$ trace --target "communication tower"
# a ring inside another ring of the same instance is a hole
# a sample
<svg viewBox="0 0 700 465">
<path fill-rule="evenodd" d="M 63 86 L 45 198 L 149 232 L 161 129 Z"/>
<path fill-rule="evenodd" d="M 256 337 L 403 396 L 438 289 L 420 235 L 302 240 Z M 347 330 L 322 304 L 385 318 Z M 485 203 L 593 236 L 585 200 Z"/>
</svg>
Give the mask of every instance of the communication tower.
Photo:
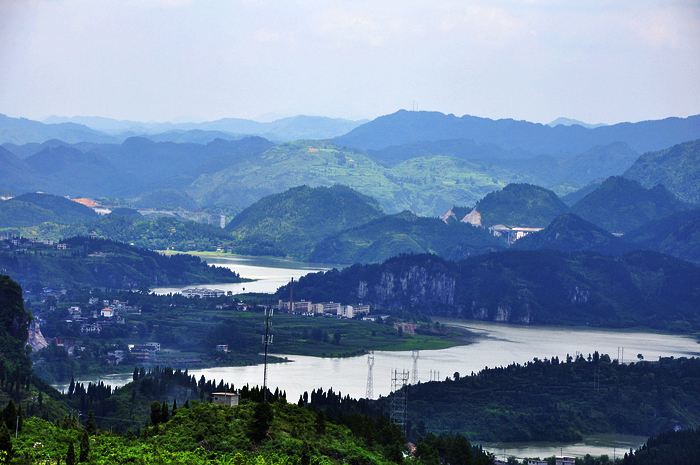
<svg viewBox="0 0 700 465">
<path fill-rule="evenodd" d="M 273 343 L 273 337 L 270 331 L 272 325 L 271 320 L 273 314 L 273 310 L 270 306 L 265 309 L 265 333 L 262 338 L 262 342 L 264 346 L 264 372 L 263 395 L 263 402 L 267 402 L 267 363 L 268 347 Z"/>
<path fill-rule="evenodd" d="M 366 391 L 366 399 L 373 399 L 373 377 L 374 355 L 372 350 L 368 356 L 368 371 Z"/>
<path fill-rule="evenodd" d="M 407 397 L 407 389 L 409 377 L 409 372 L 403 369 L 400 373 L 395 369 L 392 373 L 392 393 L 390 405 L 390 421 L 394 424 L 398 425 L 405 434 L 406 427 Z"/>
<path fill-rule="evenodd" d="M 290 296 L 289 309 L 289 313 L 293 313 L 294 312 L 293 297 L 293 293 L 294 279 L 292 276 L 290 286 Z"/>
<path fill-rule="evenodd" d="M 418 380 L 417 369 L 417 362 L 419 355 L 419 350 L 413 350 L 412 353 L 413 362 L 412 377 L 411 384 L 417 384 Z"/>
</svg>

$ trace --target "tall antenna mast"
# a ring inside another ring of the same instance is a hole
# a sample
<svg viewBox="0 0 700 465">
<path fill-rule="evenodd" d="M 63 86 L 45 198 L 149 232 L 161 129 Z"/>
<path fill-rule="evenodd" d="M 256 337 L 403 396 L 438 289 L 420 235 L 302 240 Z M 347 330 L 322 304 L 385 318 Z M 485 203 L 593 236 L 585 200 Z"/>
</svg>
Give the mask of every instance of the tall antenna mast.
<svg viewBox="0 0 700 465">
<path fill-rule="evenodd" d="M 293 305 L 293 291 L 294 279 L 292 276 L 291 280 L 290 291 L 290 297 L 289 312 L 292 313 L 294 308 Z"/>
<path fill-rule="evenodd" d="M 265 333 L 262 341 L 264 345 L 264 372 L 263 395 L 263 402 L 267 402 L 267 364 L 268 346 L 272 344 L 273 338 L 272 334 L 270 333 L 271 325 L 271 319 L 273 315 L 273 310 L 270 306 L 265 309 Z"/>
<path fill-rule="evenodd" d="M 368 372 L 366 392 L 366 399 L 373 399 L 373 376 L 374 354 L 372 350 L 368 356 Z"/>
<path fill-rule="evenodd" d="M 417 362 L 419 355 L 419 350 L 413 350 L 412 352 L 413 364 L 412 375 L 412 379 L 411 384 L 417 384 L 418 380 L 417 371 Z"/>
</svg>

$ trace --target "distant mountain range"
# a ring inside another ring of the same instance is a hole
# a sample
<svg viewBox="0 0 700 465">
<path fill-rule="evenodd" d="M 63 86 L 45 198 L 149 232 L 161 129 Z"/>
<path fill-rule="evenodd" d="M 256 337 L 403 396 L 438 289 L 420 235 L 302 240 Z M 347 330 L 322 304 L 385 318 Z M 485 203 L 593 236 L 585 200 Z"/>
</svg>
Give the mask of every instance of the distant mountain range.
<svg viewBox="0 0 700 465">
<path fill-rule="evenodd" d="M 439 141 L 459 139 L 467 139 L 479 144 L 494 144 L 505 150 L 522 150 L 537 154 L 578 154 L 599 145 L 606 145 L 616 142 L 625 142 L 633 151 L 641 152 L 664 149 L 678 143 L 700 138 L 700 115 L 683 118 L 669 118 L 662 120 L 633 123 L 622 123 L 588 129 L 578 125 L 567 126 L 559 125 L 552 127 L 545 125 L 509 119 L 494 120 L 467 115 L 460 117 L 434 112 L 417 112 L 401 110 L 395 113 L 380 117 L 334 139 L 335 144 L 364 149 L 381 150 L 388 147 L 423 141 Z"/>
<path fill-rule="evenodd" d="M 73 122 L 49 124 L 4 117 L 6 128 L 69 130 L 87 136 L 83 141 L 70 143 L 56 139 L 22 144 L 4 143 L 0 156 L 0 190 L 16 194 L 40 190 L 68 196 L 118 196 L 143 205 L 164 205 L 197 208 L 212 205 L 234 205 L 238 211 L 269 195 L 304 184 L 311 186 L 346 185 L 376 199 L 388 214 L 409 210 L 420 216 L 438 216 L 454 205 L 472 206 L 487 194 L 511 184 L 533 184 L 564 196 L 595 181 L 624 173 L 650 188 L 661 180 L 671 192 L 688 202 L 698 196 L 698 143 L 688 142 L 639 156 L 644 147 L 664 144 L 700 133 L 700 116 L 623 124 L 587 129 L 579 125 L 551 127 L 520 121 L 462 117 L 437 113 L 401 111 L 357 127 L 334 142 L 306 139 L 278 144 L 258 136 L 228 139 L 223 129 L 237 127 L 246 130 L 277 124 L 276 129 L 314 127 L 323 129 L 324 119 L 297 117 L 266 123 L 229 119 L 211 123 L 203 129 L 176 128 L 160 135 L 134 136 L 115 144 L 114 137 Z M 382 148 L 362 150 L 338 144 L 357 137 L 393 144 Z M 76 120 L 116 130 L 132 123 L 100 119 Z M 581 191 L 565 202 L 570 205 L 583 198 Z M 99 142 L 99 133 L 112 142 Z M 209 135 L 223 136 L 208 142 Z"/>
<path fill-rule="evenodd" d="M 368 120 L 355 121 L 325 117 L 300 115 L 263 123 L 251 120 L 235 118 L 225 118 L 210 122 L 188 123 L 147 123 L 132 121 L 122 121 L 99 117 L 50 117 L 43 121 L 48 125 L 71 123 L 77 124 L 117 137 L 143 135 L 158 141 L 187 142 L 195 142 L 198 136 L 201 143 L 206 143 L 216 138 L 232 138 L 248 135 L 258 135 L 277 142 L 304 139 L 329 139 L 346 133 Z"/>
<path fill-rule="evenodd" d="M 598 123 L 600 124 L 591 124 L 583 122 L 579 120 L 561 117 L 547 124 L 548 126 L 553 127 L 560 125 L 568 126 L 575 125 L 579 125 L 586 128 L 590 129 L 603 126 L 606 126 L 606 124 Z"/>
</svg>

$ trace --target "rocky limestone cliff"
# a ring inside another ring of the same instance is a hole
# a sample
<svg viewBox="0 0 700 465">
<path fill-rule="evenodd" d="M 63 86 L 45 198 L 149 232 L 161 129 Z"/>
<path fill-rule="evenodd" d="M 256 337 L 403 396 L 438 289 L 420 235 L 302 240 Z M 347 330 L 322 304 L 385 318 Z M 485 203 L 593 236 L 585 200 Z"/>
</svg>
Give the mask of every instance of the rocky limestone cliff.
<svg viewBox="0 0 700 465">
<path fill-rule="evenodd" d="M 26 345 L 30 345 L 34 351 L 40 350 L 48 346 L 48 344 L 41 332 L 39 325 L 33 320 L 30 325 L 28 332 L 28 337 Z"/>
</svg>

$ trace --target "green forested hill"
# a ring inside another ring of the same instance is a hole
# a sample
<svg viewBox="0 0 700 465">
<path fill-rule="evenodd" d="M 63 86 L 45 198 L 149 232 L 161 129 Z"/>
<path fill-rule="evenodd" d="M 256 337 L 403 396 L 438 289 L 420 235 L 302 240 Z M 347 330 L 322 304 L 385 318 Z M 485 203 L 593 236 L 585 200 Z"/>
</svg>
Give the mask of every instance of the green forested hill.
<svg viewBox="0 0 700 465">
<path fill-rule="evenodd" d="M 22 290 L 18 283 L 5 274 L 0 274 L 0 355 L 0 370 L 2 378 L 0 385 L 5 384 L 6 378 L 6 372 L 11 372 L 15 370 L 28 372 L 31 362 L 24 352 L 24 343 L 27 339 L 29 326 L 31 319 L 31 314 L 25 311 Z"/>
<path fill-rule="evenodd" d="M 176 189 L 159 189 L 145 194 L 133 202 L 134 206 L 140 208 L 149 209 L 174 210 L 180 208 L 187 210 L 196 210 L 198 206 L 196 201 L 187 195 L 184 191 Z"/>
<path fill-rule="evenodd" d="M 18 227 L 33 226 L 45 222 L 60 223 L 64 224 L 91 220 L 99 216 L 93 210 L 85 206 L 62 197 L 49 194 L 31 193 L 21 195 L 6 201 L 0 201 L 0 227 Z"/>
<path fill-rule="evenodd" d="M 240 253 L 253 254 L 280 254 L 306 259 L 316 243 L 327 237 L 343 230 L 363 224 L 386 214 L 375 200 L 345 186 L 322 187 L 312 188 L 304 185 L 278 194 L 267 196 L 246 209 L 234 218 L 226 227 L 234 239 L 235 250 Z"/>
<path fill-rule="evenodd" d="M 515 442 L 544 441 L 576 441 L 589 434 L 604 433 L 651 435 L 675 428 L 698 428 L 700 415 L 700 358 L 669 358 L 621 365 L 607 355 L 599 355 L 596 351 L 588 360 L 581 356 L 562 361 L 555 357 L 535 360 L 524 365 L 514 364 L 504 367 L 488 367 L 476 374 L 454 377 L 446 381 L 422 383 L 408 389 L 408 409 L 413 415 L 413 425 L 423 423 L 425 429 L 436 433 L 459 432 L 471 440 Z M 594 373 L 599 373 L 599 388 L 593 384 Z M 382 402 L 386 407 L 391 400 L 390 396 Z"/>
<path fill-rule="evenodd" d="M 571 207 L 577 203 L 587 195 L 596 190 L 606 179 L 596 179 L 585 186 L 579 189 L 562 196 L 561 199 L 567 206 Z"/>
<path fill-rule="evenodd" d="M 676 198 L 663 185 L 658 185 L 650 189 L 643 188 L 638 182 L 617 176 L 609 178 L 594 191 L 587 195 L 571 208 L 571 212 L 592 223 L 608 231 L 626 233 L 648 222 L 686 208 L 684 204 Z"/>
<path fill-rule="evenodd" d="M 661 151 L 644 153 L 624 174 L 625 178 L 636 180 L 643 186 L 647 188 L 652 188 L 658 184 L 662 184 L 671 192 L 684 202 L 700 204 L 700 139 L 689 142 L 682 143 Z"/>
<path fill-rule="evenodd" d="M 530 250 L 547 249 L 568 252 L 590 251 L 606 255 L 617 256 L 640 247 L 628 243 L 606 231 L 584 220 L 572 213 L 567 213 L 554 219 L 544 230 L 532 233 L 516 241 L 511 248 L 518 250 Z"/>
<path fill-rule="evenodd" d="M 624 236 L 625 240 L 642 247 L 657 251 L 700 265 L 700 209 L 680 211 L 652 221 L 630 232 Z"/>
<path fill-rule="evenodd" d="M 62 236 L 85 236 L 94 231 L 98 237 L 131 244 L 144 249 L 161 250 L 172 249 L 182 251 L 214 251 L 218 248 L 231 246 L 232 238 L 228 232 L 216 225 L 211 225 L 188 221 L 168 216 L 164 217 L 143 217 L 133 210 L 137 215 L 125 216 L 116 212 L 100 217 L 98 220 L 86 223 L 73 224 L 62 231 Z"/>
<path fill-rule="evenodd" d="M 369 263 L 380 262 L 402 253 L 434 253 L 444 258 L 456 260 L 506 248 L 505 244 L 494 237 L 486 230 L 463 223 L 455 222 L 448 224 L 437 218 L 421 218 L 407 211 L 401 213 L 380 218 L 363 225 L 355 227 L 328 238 L 317 244 L 309 257 L 309 261 L 331 263 Z"/>
<path fill-rule="evenodd" d="M 450 262 L 433 255 L 406 255 L 390 259 L 379 265 L 355 265 L 344 269 L 306 275 L 294 285 L 294 298 L 316 301 L 367 302 L 378 308 L 404 309 L 431 315 L 509 323 L 583 325 L 610 327 L 624 327 L 641 326 L 688 331 L 700 329 L 700 268 L 686 262 L 651 251 L 635 251 L 616 258 L 586 252 L 566 253 L 551 250 L 521 251 L 510 250 L 471 258 L 457 262 Z M 281 299 L 289 295 L 288 285 L 277 291 Z"/>
<path fill-rule="evenodd" d="M 202 205 L 220 202 L 246 206 L 253 203 L 262 197 L 304 184 L 314 187 L 342 184 L 377 199 L 387 212 L 398 212 L 408 209 L 422 216 L 438 216 L 454 204 L 471 205 L 493 190 L 504 187 L 510 181 L 551 184 L 550 180 L 518 166 L 502 165 L 492 160 L 466 160 L 438 153 L 405 160 L 389 168 L 383 166 L 362 152 L 338 146 L 326 141 L 297 141 L 279 145 L 268 150 L 260 156 L 213 173 L 202 174 L 186 191 Z"/>
<path fill-rule="evenodd" d="M 98 193 L 102 195 L 119 195 L 125 193 L 139 181 L 137 177 L 128 175 L 100 155 L 90 152 L 84 153 L 73 146 L 60 145 L 53 147 L 49 146 L 23 160 L 33 168 L 36 173 L 43 177 L 41 183 L 37 183 L 42 191 L 53 192 L 78 197 Z"/>
<path fill-rule="evenodd" d="M 509 226 L 530 227 L 545 227 L 556 217 L 566 212 L 568 208 L 553 192 L 538 186 L 527 184 L 509 184 L 501 190 L 490 193 L 476 203 L 476 209 L 481 215 L 482 224 L 486 227 L 502 224 Z"/>
<path fill-rule="evenodd" d="M 136 289 L 143 287 L 178 285 L 213 282 L 240 282 L 240 277 L 227 268 L 210 267 L 197 257 L 182 254 L 169 256 L 108 240 L 74 237 L 61 241 L 67 245 L 66 251 L 23 243 L 19 245 L 27 251 L 15 251 L 16 246 L 0 251 L 0 268 L 15 280 L 24 285 L 35 283 L 52 287 L 72 287 L 95 286 L 119 289 Z"/>
</svg>

